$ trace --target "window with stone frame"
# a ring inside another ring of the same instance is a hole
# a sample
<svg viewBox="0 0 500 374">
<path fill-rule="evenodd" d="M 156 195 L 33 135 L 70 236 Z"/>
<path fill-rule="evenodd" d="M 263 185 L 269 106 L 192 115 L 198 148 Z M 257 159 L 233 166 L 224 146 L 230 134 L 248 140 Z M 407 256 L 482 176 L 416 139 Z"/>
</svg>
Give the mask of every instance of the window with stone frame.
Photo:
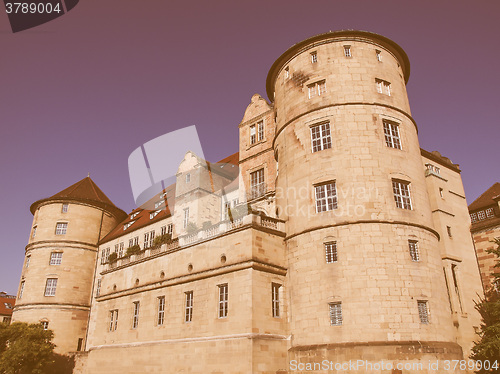
<svg viewBox="0 0 500 374">
<path fill-rule="evenodd" d="M 52 252 L 51 254 L 50 261 L 49 265 L 61 265 L 62 261 L 63 252 Z"/>
<path fill-rule="evenodd" d="M 218 316 L 218 318 L 226 318 L 228 314 L 228 283 L 224 284 L 218 285 L 219 291 Z"/>
<path fill-rule="evenodd" d="M 189 292 L 185 292 L 185 322 L 190 323 L 188 322 L 192 322 L 193 314 L 193 291 L 187 291 Z"/>
<path fill-rule="evenodd" d="M 418 300 L 417 302 L 419 318 L 421 323 L 424 324 L 428 324 L 429 322 L 429 317 L 428 302 L 425 300 Z"/>
<path fill-rule="evenodd" d="M 410 192 L 410 183 L 405 181 L 393 179 L 392 182 L 392 186 L 394 198 L 396 203 L 396 207 L 401 209 L 412 210 L 412 206 Z"/>
<path fill-rule="evenodd" d="M 309 99 L 313 98 L 314 97 L 323 95 L 327 92 L 326 87 L 326 80 L 323 80 L 310 84 L 307 86 L 308 90 L 308 95 Z"/>
<path fill-rule="evenodd" d="M 314 153 L 323 150 L 331 148 L 332 146 L 330 127 L 330 122 L 325 122 L 320 124 L 314 125 L 310 127 L 311 134 L 311 138 L 312 152 Z"/>
<path fill-rule="evenodd" d="M 325 253 L 326 259 L 326 263 L 332 263 L 337 262 L 338 259 L 337 254 L 337 241 L 334 241 L 330 242 L 324 243 Z"/>
<path fill-rule="evenodd" d="M 57 280 L 59 279 L 55 278 L 48 278 L 46 281 L 45 291 L 44 296 L 55 296 L 56 294 Z"/>
<path fill-rule="evenodd" d="M 281 317 L 280 310 L 280 291 L 281 285 L 276 283 L 272 283 L 272 317 L 277 318 Z"/>
<path fill-rule="evenodd" d="M 342 303 L 340 302 L 332 302 L 334 303 L 329 303 L 329 307 L 330 325 L 335 326 L 337 326 L 342 325 L 343 321 L 342 312 Z"/>
<path fill-rule="evenodd" d="M 408 240 L 409 252 L 412 261 L 416 262 L 420 261 L 420 255 L 418 245 L 418 241 L 414 240 Z"/>
<path fill-rule="evenodd" d="M 387 147 L 398 149 L 401 149 L 401 143 L 399 131 L 399 125 L 393 122 L 387 121 L 388 120 L 383 120 L 384 135 Z"/>
<path fill-rule="evenodd" d="M 316 212 L 318 213 L 332 210 L 337 209 L 337 198 L 336 185 L 335 181 L 328 182 L 314 186 L 315 190 Z"/>
<path fill-rule="evenodd" d="M 265 190 L 264 171 L 263 167 L 262 169 L 260 169 L 250 173 L 250 198 L 253 199 L 257 198 L 264 195 L 266 191 Z"/>
</svg>

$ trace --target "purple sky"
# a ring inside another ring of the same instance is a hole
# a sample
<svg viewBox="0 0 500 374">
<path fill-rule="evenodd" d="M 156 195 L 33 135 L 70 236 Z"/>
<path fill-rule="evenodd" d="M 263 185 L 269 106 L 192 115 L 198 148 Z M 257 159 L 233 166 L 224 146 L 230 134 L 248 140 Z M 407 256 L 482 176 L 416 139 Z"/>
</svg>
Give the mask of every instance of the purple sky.
<svg viewBox="0 0 500 374">
<path fill-rule="evenodd" d="M 252 1 L 81 0 L 78 6 L 66 15 L 34 29 L 12 34 L 2 5 L 0 16 L 0 119 L 1 127 L 0 168 L 3 216 L 0 228 L 0 291 L 16 294 L 32 219 L 28 206 L 35 201 L 56 193 L 91 173 L 91 177 L 116 205 L 127 211 L 134 207 L 128 175 L 127 158 L 134 149 L 149 140 L 173 130 L 192 125 L 197 126 L 206 158 L 216 161 L 238 150 L 238 125 L 253 93 L 265 94 L 265 81 L 268 70 L 277 57 L 292 45 L 308 37 L 331 30 L 358 29 L 379 33 L 397 42 L 408 54 L 411 64 L 408 92 L 413 115 L 418 125 L 421 146 L 429 151 L 437 150 L 461 166 L 468 204 L 499 179 L 498 114 L 500 79 L 500 55 L 498 21 L 500 1 L 403 1 L 399 0 L 333 1 L 280 0 Z"/>
</svg>

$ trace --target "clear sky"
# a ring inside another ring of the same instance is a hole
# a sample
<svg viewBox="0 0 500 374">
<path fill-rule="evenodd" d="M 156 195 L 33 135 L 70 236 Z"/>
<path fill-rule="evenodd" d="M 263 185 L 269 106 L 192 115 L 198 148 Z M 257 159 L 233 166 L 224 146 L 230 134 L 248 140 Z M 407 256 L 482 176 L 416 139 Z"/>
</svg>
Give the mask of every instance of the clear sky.
<svg viewBox="0 0 500 374">
<path fill-rule="evenodd" d="M 413 116 L 418 124 L 421 148 L 438 151 L 460 165 L 468 204 L 499 179 L 498 114 L 500 78 L 499 1 L 392 0 L 366 1 L 281 0 L 251 1 L 82 0 L 74 9 L 62 17 L 33 29 L 12 35 L 4 9 L 0 4 L 0 179 L 2 215 L 0 229 L 0 291 L 16 294 L 32 220 L 29 207 L 34 201 L 54 194 L 90 174 L 92 178 L 115 204 L 127 212 L 135 207 L 128 178 L 127 158 L 134 149 L 149 140 L 176 129 L 196 124 L 207 160 L 216 161 L 238 150 L 238 125 L 253 94 L 258 93 L 265 97 L 265 80 L 269 69 L 277 57 L 292 45 L 308 37 L 331 30 L 358 29 L 379 33 L 397 42 L 409 55 L 412 71 L 407 87 Z"/>
</svg>

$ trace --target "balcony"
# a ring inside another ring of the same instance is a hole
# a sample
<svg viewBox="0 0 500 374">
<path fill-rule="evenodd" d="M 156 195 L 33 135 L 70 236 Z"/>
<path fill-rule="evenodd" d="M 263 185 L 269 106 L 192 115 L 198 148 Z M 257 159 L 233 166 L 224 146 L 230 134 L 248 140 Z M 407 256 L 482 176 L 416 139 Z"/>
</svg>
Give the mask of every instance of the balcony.
<svg viewBox="0 0 500 374">
<path fill-rule="evenodd" d="M 212 240 L 223 234 L 238 230 L 244 227 L 259 227 L 274 231 L 277 235 L 284 236 L 284 221 L 270 217 L 263 216 L 255 214 L 249 214 L 232 221 L 229 220 L 223 221 L 204 230 L 200 230 L 196 232 L 180 236 L 174 239 L 169 243 L 164 244 L 159 247 L 150 247 L 136 254 L 130 256 L 119 258 L 114 263 L 109 263 L 106 271 L 110 271 L 116 269 L 141 261 L 145 261 L 149 258 L 160 256 L 161 254 L 170 252 L 205 241 Z"/>
</svg>

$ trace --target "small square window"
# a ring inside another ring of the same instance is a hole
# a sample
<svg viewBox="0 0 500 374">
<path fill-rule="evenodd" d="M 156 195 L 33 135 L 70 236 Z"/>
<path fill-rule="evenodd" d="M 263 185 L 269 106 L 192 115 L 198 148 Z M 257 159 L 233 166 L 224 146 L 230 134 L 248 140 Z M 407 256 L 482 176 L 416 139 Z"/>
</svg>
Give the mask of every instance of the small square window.
<svg viewBox="0 0 500 374">
<path fill-rule="evenodd" d="M 494 209 L 492 208 L 488 208 L 487 210 L 486 208 L 485 214 L 486 212 L 486 217 L 489 218 L 493 218 L 494 216 Z"/>
<path fill-rule="evenodd" d="M 428 302 L 423 300 L 418 300 L 417 302 L 418 306 L 418 310 L 420 321 L 423 324 L 428 324 L 429 322 L 429 317 Z"/>
<path fill-rule="evenodd" d="M 61 265 L 63 252 L 52 252 L 51 255 L 50 261 L 50 265 Z"/>
<path fill-rule="evenodd" d="M 387 94 L 385 95 L 391 96 L 391 86 L 390 82 L 385 81 L 380 79 L 375 79 L 376 83 L 377 92 L 383 94 Z"/>
<path fill-rule="evenodd" d="M 352 57 L 351 50 L 351 46 L 347 45 L 344 46 L 344 51 L 345 57 Z"/>
<path fill-rule="evenodd" d="M 56 229 L 55 234 L 58 235 L 65 235 L 67 231 L 67 229 L 68 223 L 57 223 L 56 225 Z"/>
<path fill-rule="evenodd" d="M 476 213 L 471 213 L 470 216 L 471 222 L 474 223 L 478 221 L 478 218 Z"/>
<path fill-rule="evenodd" d="M 324 243 L 326 259 L 326 263 L 332 263 L 337 262 L 337 244 L 335 241 L 333 242 Z"/>
<path fill-rule="evenodd" d="M 62 207 L 62 213 L 66 213 L 68 212 L 68 208 L 69 204 L 63 204 Z"/>
<path fill-rule="evenodd" d="M 341 302 L 336 302 L 334 303 L 330 303 L 329 305 L 330 325 L 335 326 L 343 325 L 342 324 L 343 320 L 342 315 L 342 306 Z"/>
<path fill-rule="evenodd" d="M 311 62 L 313 63 L 317 63 L 318 59 L 317 54 L 317 52 L 312 52 L 311 55 Z"/>
</svg>

